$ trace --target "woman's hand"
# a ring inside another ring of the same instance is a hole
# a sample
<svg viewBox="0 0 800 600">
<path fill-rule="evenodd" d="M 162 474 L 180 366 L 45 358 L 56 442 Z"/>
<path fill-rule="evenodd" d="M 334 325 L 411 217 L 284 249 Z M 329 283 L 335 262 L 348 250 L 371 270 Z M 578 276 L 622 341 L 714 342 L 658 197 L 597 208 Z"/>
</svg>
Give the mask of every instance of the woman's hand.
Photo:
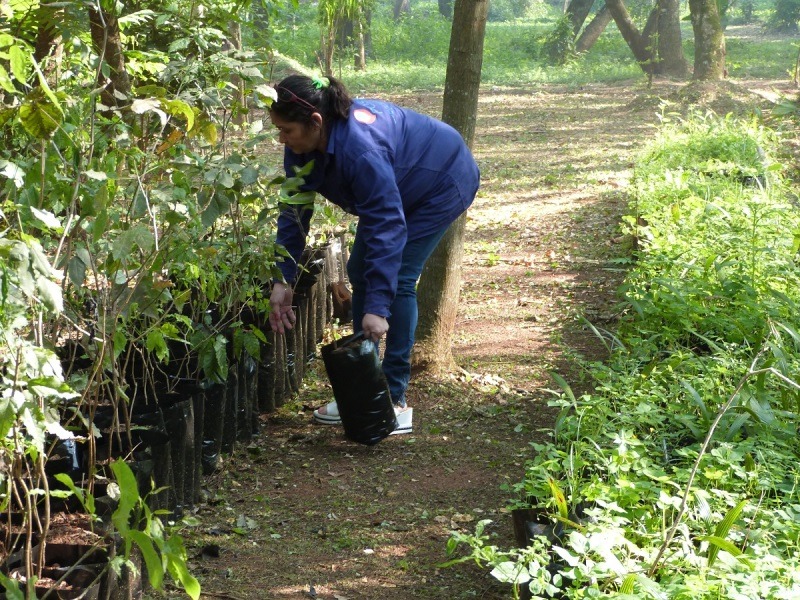
<svg viewBox="0 0 800 600">
<path fill-rule="evenodd" d="M 291 330 L 294 326 L 296 319 L 292 306 L 293 291 L 290 287 L 277 281 L 273 286 L 270 298 L 271 312 L 269 316 L 270 325 L 273 331 L 283 335 L 287 329 Z"/>
<path fill-rule="evenodd" d="M 376 342 L 387 333 L 389 326 L 387 320 L 383 317 L 373 314 L 368 313 L 364 315 L 362 322 L 362 328 L 366 338 L 370 339 Z"/>
</svg>

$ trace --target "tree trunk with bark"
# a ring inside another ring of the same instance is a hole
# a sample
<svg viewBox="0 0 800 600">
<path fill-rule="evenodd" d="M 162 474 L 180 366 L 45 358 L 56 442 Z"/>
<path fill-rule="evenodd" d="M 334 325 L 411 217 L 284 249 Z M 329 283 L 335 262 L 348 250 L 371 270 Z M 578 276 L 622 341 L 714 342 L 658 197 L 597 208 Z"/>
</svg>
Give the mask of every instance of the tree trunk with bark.
<svg viewBox="0 0 800 600">
<path fill-rule="evenodd" d="M 55 26 L 57 19 L 63 19 L 63 8 L 50 6 L 55 3 L 53 0 L 41 3 L 38 9 L 37 14 L 38 27 L 34 51 L 34 58 L 37 63 L 41 63 L 54 49 L 57 45 L 59 35 Z"/>
<path fill-rule="evenodd" d="M 435 372 L 444 372 L 453 368 L 452 341 L 460 295 L 464 237 L 466 214 L 463 214 L 453 223 L 425 266 L 418 287 L 418 298 L 420 318 L 417 330 L 417 341 L 412 359 L 415 367 Z M 467 145 L 471 147 L 475 132 L 485 30 L 489 5 L 489 0 L 455 0 L 445 86 L 442 119 L 460 132 Z"/>
<path fill-rule="evenodd" d="M 595 0 L 572 0 L 569 4 L 566 11 L 571 23 L 573 31 L 573 34 L 577 36 L 590 12 Z"/>
<path fill-rule="evenodd" d="M 721 19 L 716 0 L 690 0 L 689 4 L 695 43 L 694 70 L 694 79 L 704 81 L 721 80 L 725 75 L 725 42 Z"/>
<path fill-rule="evenodd" d="M 636 60 L 639 65 L 646 74 L 651 75 L 654 73 L 654 53 L 649 39 L 638 30 L 626 8 L 622 0 L 607 0 L 606 5 L 610 12 L 623 38 L 633 53 Z M 648 23 L 653 22 L 650 19 Z"/>
<path fill-rule="evenodd" d="M 689 75 L 689 64 L 683 53 L 682 40 L 680 25 L 680 0 L 658 0 L 657 8 L 659 12 L 658 23 L 658 43 L 659 73 L 683 79 Z"/>
<path fill-rule="evenodd" d="M 114 107 L 118 105 L 124 96 L 130 96 L 131 86 L 129 77 L 125 68 L 125 62 L 119 27 L 116 17 L 107 11 L 89 8 L 89 16 L 91 37 L 94 49 L 100 58 L 100 62 L 108 64 L 108 78 L 104 76 L 102 69 L 98 70 L 98 85 L 103 86 L 101 97 L 102 102 L 105 106 Z"/>
<path fill-rule="evenodd" d="M 402 15 L 410 13 L 410 0 L 395 0 L 393 12 L 395 21 L 399 20 Z"/>
<path fill-rule="evenodd" d="M 453 0 L 438 0 L 438 6 L 440 14 L 448 20 L 452 19 L 453 13 Z"/>
<path fill-rule="evenodd" d="M 612 19 L 611 14 L 606 5 L 604 5 L 581 33 L 575 44 L 575 48 L 578 53 L 583 53 L 588 52 L 598 39 Z"/>
</svg>

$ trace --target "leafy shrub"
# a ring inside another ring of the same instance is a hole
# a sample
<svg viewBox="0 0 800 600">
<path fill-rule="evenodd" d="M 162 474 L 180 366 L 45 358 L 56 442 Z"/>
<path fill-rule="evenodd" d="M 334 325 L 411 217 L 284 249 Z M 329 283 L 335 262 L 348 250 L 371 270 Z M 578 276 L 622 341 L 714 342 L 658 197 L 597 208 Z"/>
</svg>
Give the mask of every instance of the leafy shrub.
<svg viewBox="0 0 800 600">
<path fill-rule="evenodd" d="M 542 57 L 548 64 L 555 65 L 564 65 L 576 57 L 574 41 L 574 36 L 572 28 L 572 24 L 568 16 L 564 15 L 556 22 L 554 26 L 545 36 L 542 42 Z"/>
<path fill-rule="evenodd" d="M 562 409 L 550 442 L 532 445 L 537 454 L 526 466 L 526 477 L 511 489 L 517 495 L 511 507 L 535 507 L 554 524 L 532 547 L 528 558 L 523 550 L 502 551 L 491 545 L 483 524 L 475 536 L 454 535 L 449 550 L 454 555 L 459 544 L 472 550 L 468 557 L 488 566 L 497 579 L 529 588 L 533 598 L 547 598 L 555 587 L 562 598 L 790 598 L 800 593 L 799 523 L 796 519 L 798 467 L 797 421 L 800 410 L 800 385 L 794 379 L 800 367 L 800 268 L 796 263 L 800 217 L 788 201 L 779 166 L 770 162 L 778 140 L 755 123 L 697 114 L 687 121 L 665 122 L 660 135 L 637 161 L 628 228 L 639 240 L 638 258 L 623 287 L 630 311 L 613 338 L 613 352 L 607 365 L 586 364 L 596 383 L 593 392 L 576 398 L 566 381 L 554 374 L 563 391 L 552 404 Z"/>
<path fill-rule="evenodd" d="M 798 23 L 800 20 L 800 0 L 776 0 L 774 9 L 768 20 L 766 25 L 767 29 L 774 32 L 787 33 L 796 33 L 798 30 Z"/>
<path fill-rule="evenodd" d="M 490 3 L 488 18 L 489 21 L 508 21 L 525 17 L 532 4 L 531 0 L 496 0 Z"/>
</svg>

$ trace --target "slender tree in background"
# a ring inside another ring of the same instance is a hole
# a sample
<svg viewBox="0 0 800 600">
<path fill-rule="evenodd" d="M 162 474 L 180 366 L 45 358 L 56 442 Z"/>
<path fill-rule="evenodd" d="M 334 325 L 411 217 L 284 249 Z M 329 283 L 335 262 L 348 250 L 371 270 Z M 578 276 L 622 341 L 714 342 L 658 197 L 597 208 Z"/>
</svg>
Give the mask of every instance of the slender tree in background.
<svg viewBox="0 0 800 600">
<path fill-rule="evenodd" d="M 420 309 L 420 318 L 417 330 L 417 340 L 413 357 L 414 366 L 434 372 L 443 372 L 453 367 L 451 341 L 456 319 L 460 293 L 464 235 L 466 218 L 465 213 L 452 224 L 442 241 L 428 261 L 422 274 L 418 288 L 418 301 Z M 471 147 L 475 131 L 485 32 L 489 4 L 489 0 L 455 0 L 444 95 L 442 119 L 460 132 L 467 145 Z"/>
<path fill-rule="evenodd" d="M 580 34 L 575 43 L 575 50 L 579 53 L 587 53 L 598 39 L 609 23 L 613 20 L 608 8 L 604 4 L 602 8 L 597 12 L 593 18 Z"/>
<path fill-rule="evenodd" d="M 571 22 L 574 36 L 578 34 L 590 12 L 595 0 L 571 0 L 566 8 L 566 12 Z"/>
</svg>

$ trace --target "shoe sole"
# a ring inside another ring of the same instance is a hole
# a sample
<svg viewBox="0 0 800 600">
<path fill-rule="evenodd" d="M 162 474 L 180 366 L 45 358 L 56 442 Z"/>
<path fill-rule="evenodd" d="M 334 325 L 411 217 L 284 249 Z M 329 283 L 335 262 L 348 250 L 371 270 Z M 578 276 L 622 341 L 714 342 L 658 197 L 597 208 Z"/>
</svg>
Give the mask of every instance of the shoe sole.
<svg viewBox="0 0 800 600">
<path fill-rule="evenodd" d="M 413 425 L 413 408 L 410 407 L 401 413 L 402 414 L 404 413 L 409 415 L 408 422 L 405 426 L 398 426 L 395 430 L 390 433 L 390 435 L 399 435 L 412 433 Z"/>
<path fill-rule="evenodd" d="M 341 418 L 337 416 L 338 417 L 334 417 L 327 415 L 319 414 L 316 412 L 314 412 L 313 417 L 316 422 L 320 424 L 329 425 L 341 425 Z"/>
</svg>

